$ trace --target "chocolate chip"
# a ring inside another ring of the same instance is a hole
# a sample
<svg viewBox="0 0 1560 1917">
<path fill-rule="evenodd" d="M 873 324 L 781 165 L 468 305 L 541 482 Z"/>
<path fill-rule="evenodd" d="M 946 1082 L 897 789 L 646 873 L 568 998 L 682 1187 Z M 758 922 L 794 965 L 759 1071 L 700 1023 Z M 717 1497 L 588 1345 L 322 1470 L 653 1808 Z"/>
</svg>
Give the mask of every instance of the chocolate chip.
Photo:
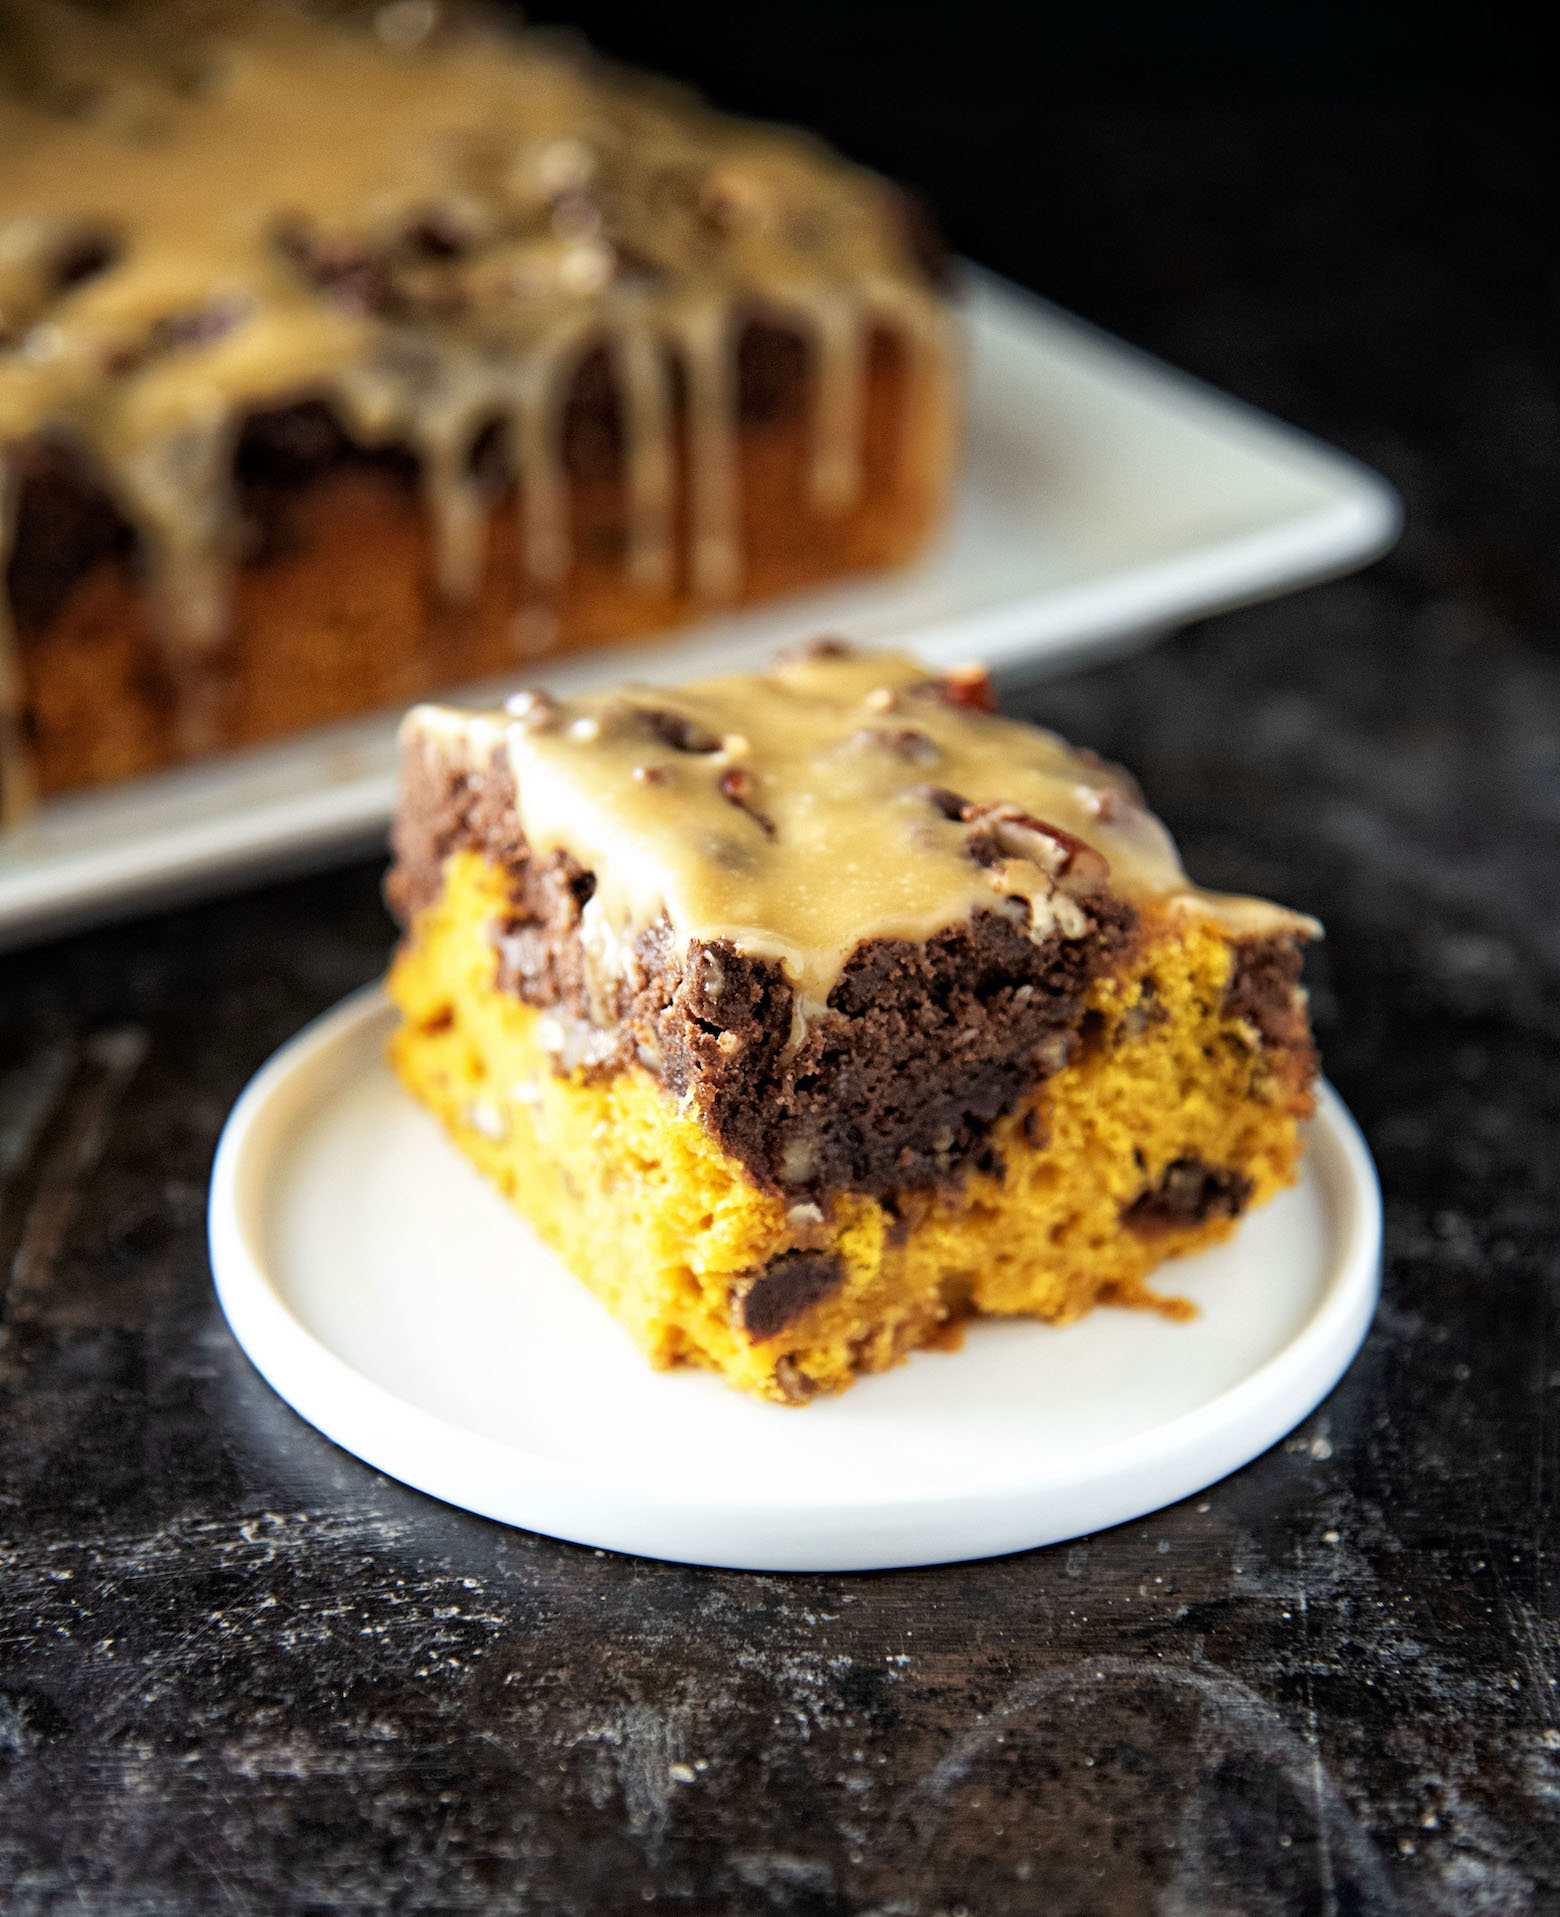
<svg viewBox="0 0 1560 1917">
<path fill-rule="evenodd" d="M 1197 1156 L 1187 1155 L 1172 1161 L 1156 1184 L 1142 1192 L 1122 1213 L 1122 1223 L 1140 1236 L 1153 1237 L 1175 1230 L 1194 1228 L 1214 1218 L 1234 1218 L 1243 1210 L 1252 1192 L 1251 1180 L 1234 1169 L 1211 1167 Z"/>
<path fill-rule="evenodd" d="M 798 1249 L 785 1251 L 770 1259 L 760 1270 L 738 1281 L 732 1293 L 733 1310 L 743 1331 L 756 1343 L 778 1335 L 815 1304 L 839 1290 L 845 1277 L 837 1257 L 830 1253 Z"/>
</svg>

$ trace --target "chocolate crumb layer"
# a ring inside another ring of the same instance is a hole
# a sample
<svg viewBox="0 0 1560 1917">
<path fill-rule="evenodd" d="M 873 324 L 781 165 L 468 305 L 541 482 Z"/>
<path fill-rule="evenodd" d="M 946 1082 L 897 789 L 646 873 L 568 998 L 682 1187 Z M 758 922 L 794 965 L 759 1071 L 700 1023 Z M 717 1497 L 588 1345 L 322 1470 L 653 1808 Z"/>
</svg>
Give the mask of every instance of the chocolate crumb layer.
<svg viewBox="0 0 1560 1917">
<path fill-rule="evenodd" d="M 732 1286 L 733 1316 L 750 1339 L 760 1343 L 779 1334 L 810 1308 L 837 1290 L 844 1279 L 838 1259 L 827 1253 L 799 1249 L 781 1252 L 756 1273 Z"/>
<path fill-rule="evenodd" d="M 776 965 L 726 947 L 697 949 L 658 1025 L 663 1079 L 678 1097 L 689 1093 L 706 1130 L 766 1188 L 788 1192 L 884 1194 L 898 1187 L 927 1185 L 960 1175 L 987 1151 L 990 1128 L 1070 1056 L 1070 1035 L 1091 978 L 1132 930 L 1131 908 L 1102 900 L 1089 938 L 1032 940 L 999 913 L 982 913 L 921 943 L 867 940 L 852 955 L 824 1013 L 791 1050 L 791 991 Z"/>
<path fill-rule="evenodd" d="M 400 924 L 408 930 L 417 914 L 436 902 L 442 889 L 444 861 L 457 851 L 479 850 L 489 861 L 516 876 L 529 864 L 529 849 L 516 818 L 514 778 L 502 748 L 494 751 L 486 768 L 456 767 L 425 740 L 415 739 L 403 754 L 399 805 L 391 836 L 394 862 L 385 882 L 386 903 Z"/>
<path fill-rule="evenodd" d="M 1228 1017 L 1249 1020 L 1269 1047 L 1287 1047 L 1306 1041 L 1309 1035 L 1305 1000 L 1300 985 L 1304 954 L 1299 940 L 1290 934 L 1235 941 L 1233 966 L 1222 1009 Z"/>
<path fill-rule="evenodd" d="M 1227 1017 L 1242 1020 L 1254 1028 L 1281 1081 L 1293 1096 L 1304 1098 L 1319 1069 L 1318 1055 L 1311 1035 L 1306 995 L 1300 982 L 1304 957 L 1301 939 L 1288 933 L 1235 941 L 1233 966 L 1222 1009 Z"/>
<path fill-rule="evenodd" d="M 1235 1170 L 1212 1167 L 1193 1155 L 1173 1160 L 1156 1185 L 1144 1191 L 1123 1213 L 1123 1225 L 1145 1238 L 1198 1226 L 1216 1217 L 1235 1218 L 1244 1208 L 1253 1190 L 1250 1179 Z"/>
</svg>

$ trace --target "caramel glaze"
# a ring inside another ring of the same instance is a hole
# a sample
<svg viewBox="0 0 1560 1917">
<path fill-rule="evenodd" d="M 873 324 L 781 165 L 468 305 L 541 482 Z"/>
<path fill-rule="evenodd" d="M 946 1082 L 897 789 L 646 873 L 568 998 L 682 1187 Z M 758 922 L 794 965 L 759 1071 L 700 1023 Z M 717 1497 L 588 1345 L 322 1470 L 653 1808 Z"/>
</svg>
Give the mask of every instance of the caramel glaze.
<svg viewBox="0 0 1560 1917">
<path fill-rule="evenodd" d="M 1263 901 L 1213 894 L 1190 884 L 1167 829 L 1145 808 L 1129 776 L 1036 727 L 1003 719 L 991 709 L 989 678 L 978 666 L 935 676 L 910 659 L 821 641 L 760 674 L 718 678 L 675 689 L 632 686 L 567 702 L 536 692 L 517 695 L 506 712 L 472 713 L 433 705 L 413 709 L 402 732 L 475 769 L 505 752 L 514 775 L 520 826 L 534 854 L 565 850 L 595 879 L 581 928 L 597 1022 L 609 1026 L 638 936 L 664 920 L 682 952 L 722 943 L 778 963 L 793 990 L 793 1044 L 823 1011 L 852 951 L 869 939 L 921 941 L 984 910 L 1007 914 L 1036 941 L 1088 938 L 1095 928 L 1088 902 L 1108 892 L 1135 905 L 1214 918 L 1233 937 L 1320 932 L 1314 921 Z"/>
<path fill-rule="evenodd" d="M 419 457 L 444 592 L 457 600 L 476 588 L 486 507 L 473 459 L 478 437 L 503 422 L 524 499 L 525 559 L 531 591 L 543 596 L 571 566 L 562 437 L 564 403 L 582 358 L 604 348 L 616 372 L 630 513 L 629 576 L 653 589 L 671 578 L 677 433 L 687 438 L 691 588 L 709 602 L 731 597 L 742 579 L 735 477 L 735 354 L 741 326 L 761 318 L 798 333 L 809 351 L 815 400 L 809 486 L 818 508 L 848 511 L 858 495 L 864 361 L 872 329 L 891 328 L 946 434 L 950 314 L 917 261 L 888 188 L 797 134 L 723 118 L 665 86 L 605 70 L 552 42 L 469 27 L 444 31 L 429 0 L 397 0 L 354 29 L 276 3 L 231 10 L 161 60 L 134 58 L 75 15 L 55 48 L 55 94 L 0 101 L 0 447 L 48 431 L 82 451 L 138 533 L 190 751 L 202 750 L 202 663 L 220 646 L 238 537 L 229 484 L 235 438 L 245 413 L 307 394 L 324 397 L 360 444 L 409 446 Z M 19 663 L 0 626 L 0 795 L 11 818 L 28 802 Z M 10 511 L 0 511 L 0 558 L 9 539 Z"/>
</svg>

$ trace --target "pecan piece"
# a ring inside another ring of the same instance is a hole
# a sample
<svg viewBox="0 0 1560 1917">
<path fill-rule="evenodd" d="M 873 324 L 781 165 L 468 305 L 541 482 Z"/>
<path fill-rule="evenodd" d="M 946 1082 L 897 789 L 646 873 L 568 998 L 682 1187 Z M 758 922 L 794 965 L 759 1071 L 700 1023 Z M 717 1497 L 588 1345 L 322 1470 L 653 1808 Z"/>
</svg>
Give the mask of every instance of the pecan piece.
<svg viewBox="0 0 1560 1917">
<path fill-rule="evenodd" d="M 970 837 L 971 855 L 984 865 L 1004 859 L 1025 859 L 1059 883 L 1066 883 L 1071 890 L 1089 891 L 1097 889 L 1109 879 L 1109 862 L 1098 850 L 1064 829 L 1037 819 L 1010 805 L 984 807 L 966 806 L 964 815 L 973 828 Z"/>
<path fill-rule="evenodd" d="M 972 663 L 950 668 L 938 678 L 924 682 L 910 689 L 912 696 L 937 701 L 954 708 L 989 714 L 997 712 L 997 701 L 989 670 L 983 665 Z"/>
</svg>

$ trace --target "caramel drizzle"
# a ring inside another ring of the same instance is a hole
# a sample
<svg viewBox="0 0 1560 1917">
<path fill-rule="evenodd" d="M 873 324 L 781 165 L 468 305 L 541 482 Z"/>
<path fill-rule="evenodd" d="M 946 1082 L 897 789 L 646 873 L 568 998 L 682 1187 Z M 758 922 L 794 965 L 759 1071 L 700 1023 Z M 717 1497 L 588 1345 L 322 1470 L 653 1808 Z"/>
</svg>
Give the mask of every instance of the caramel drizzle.
<svg viewBox="0 0 1560 1917">
<path fill-rule="evenodd" d="M 614 359 L 623 400 L 630 518 L 630 540 L 627 561 L 630 578 L 645 592 L 665 591 L 672 580 L 672 518 L 673 468 L 670 437 L 670 401 L 663 358 L 657 339 L 646 328 L 621 331 L 614 342 Z"/>
<path fill-rule="evenodd" d="M 809 490 L 816 511 L 846 513 L 860 497 L 866 360 L 874 327 L 895 332 L 922 402 L 950 394 L 951 317 L 910 258 L 877 183 L 798 137 L 719 118 L 515 38 L 402 44 L 403 9 L 382 9 L 381 41 L 276 6 L 250 9 L 216 49 L 208 94 L 168 94 L 129 138 L 108 110 L 87 123 L 0 103 L 0 446 L 49 430 L 79 445 L 138 533 L 187 753 L 215 739 L 213 659 L 225 639 L 236 546 L 231 453 L 245 413 L 306 397 L 324 398 L 360 445 L 406 445 L 419 459 L 442 593 L 455 602 L 475 595 L 485 567 L 489 503 L 472 468 L 475 441 L 496 419 L 507 428 L 515 475 L 527 603 L 544 607 L 572 567 L 563 412 L 582 358 L 604 349 L 617 382 L 628 512 L 627 575 L 646 592 L 672 586 L 676 440 L 668 360 L 685 373 L 690 591 L 706 604 L 729 602 L 743 587 L 735 349 L 746 318 L 757 315 L 800 333 L 815 372 Z M 430 302 L 424 317 L 348 310 L 278 245 L 278 227 L 300 209 L 318 217 L 321 234 L 369 273 L 412 220 L 451 207 L 486 235 L 447 269 L 468 304 Z M 0 628 L 0 786 L 9 818 L 30 804 L 18 648 Z M 81 234 L 107 233 L 118 255 L 78 288 L 49 289 L 50 264 Z M 12 536 L 10 491 L 0 492 L 0 548 Z M 128 97 L 144 112 L 145 73 L 131 73 Z M 508 182 L 473 198 L 474 176 Z M 177 335 L 194 306 L 193 338 Z"/>
<path fill-rule="evenodd" d="M 733 597 L 738 587 L 740 570 L 735 433 L 736 400 L 734 354 L 729 314 L 717 307 L 690 314 L 679 330 L 679 342 L 687 375 L 691 489 L 691 581 L 695 595 L 716 603 Z"/>
<path fill-rule="evenodd" d="M 569 493 L 563 458 L 563 406 L 585 344 L 578 337 L 529 369 L 520 381 L 512 416 L 518 476 L 518 495 L 523 511 L 523 561 L 526 580 L 540 588 L 552 587 L 567 575 L 573 560 L 568 519 Z"/>
<path fill-rule="evenodd" d="M 864 337 L 852 301 L 832 292 L 816 301 L 810 313 L 812 341 L 818 370 L 818 400 L 810 474 L 810 492 L 813 505 L 822 512 L 846 512 L 857 502 L 862 482 L 861 458 Z"/>
</svg>

